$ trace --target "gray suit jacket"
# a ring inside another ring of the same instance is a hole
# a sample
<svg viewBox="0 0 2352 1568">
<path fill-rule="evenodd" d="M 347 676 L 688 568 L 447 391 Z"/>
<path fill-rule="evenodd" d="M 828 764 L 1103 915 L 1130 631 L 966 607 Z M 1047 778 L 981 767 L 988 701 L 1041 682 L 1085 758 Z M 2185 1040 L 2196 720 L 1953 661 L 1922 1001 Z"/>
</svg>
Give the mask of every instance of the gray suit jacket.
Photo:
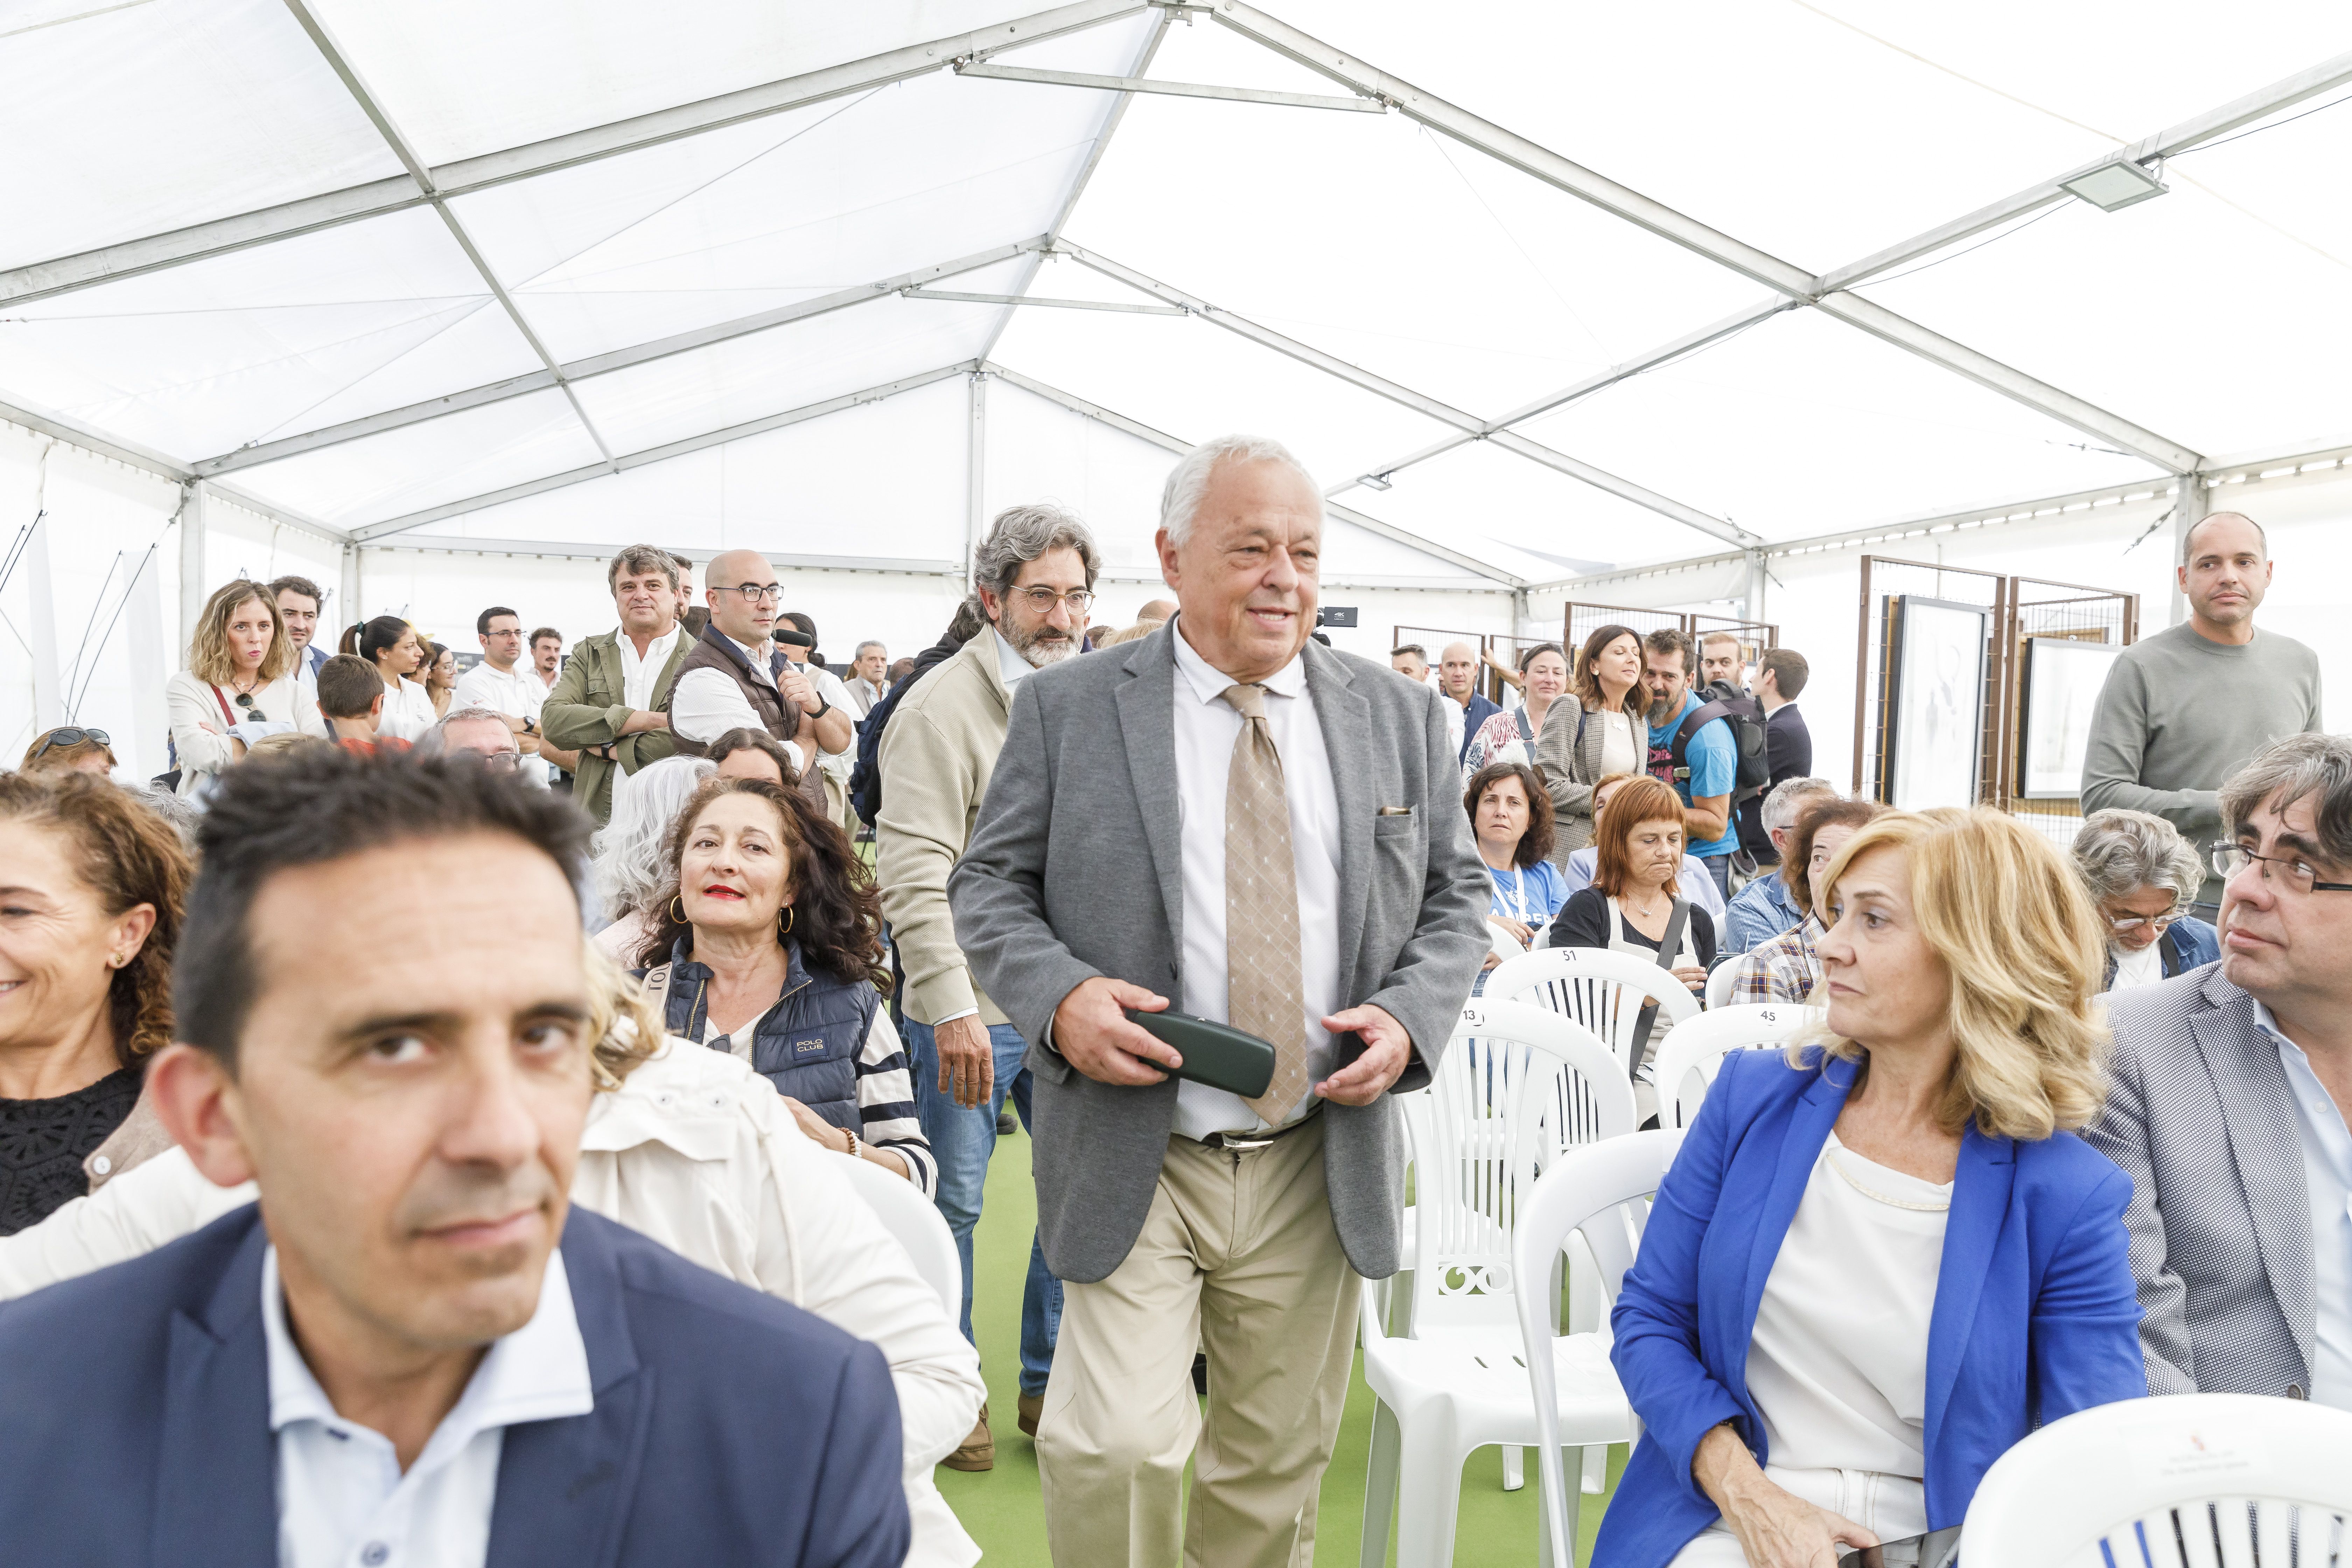
<svg viewBox="0 0 2352 1568">
<path fill-rule="evenodd" d="M 2253 999 L 2225 978 L 2216 963 L 2113 998 L 2114 1082 L 2103 1117 L 2081 1134 L 2133 1178 L 2134 1194 L 2126 1216 L 2142 1311 L 2141 1337 L 2151 1394 L 2230 1392 L 2307 1397 L 2315 1318 L 2314 1242 L 2298 1115 L 2276 1047 L 2255 1024 Z"/>
<path fill-rule="evenodd" d="M 957 936 L 972 973 L 1031 1045 L 1039 1230 L 1047 1264 L 1065 1280 L 1098 1281 L 1123 1261 L 1146 1219 L 1171 1129 L 1179 1084 L 1117 1088 L 1087 1079 L 1043 1042 L 1056 1006 L 1076 985 L 1099 973 L 1147 987 L 1180 1003 L 1182 893 L 1174 730 L 1173 623 L 1143 639 L 1044 668 L 1017 684 L 1005 741 L 972 834 L 948 887 Z M 1489 881 L 1475 854 L 1437 694 L 1370 662 L 1309 643 L 1304 650 L 1307 684 L 1330 758 L 1343 835 L 1339 895 L 1341 1005 L 1379 1005 L 1409 1030 L 1418 1057 L 1395 1089 L 1419 1088 L 1447 1042 L 1486 952 Z M 1353 1267 L 1370 1279 L 1396 1272 L 1405 1152 L 1400 1112 L 1386 1095 L 1368 1107 L 1326 1106 L 1326 1176 L 1337 1230 Z"/>
</svg>

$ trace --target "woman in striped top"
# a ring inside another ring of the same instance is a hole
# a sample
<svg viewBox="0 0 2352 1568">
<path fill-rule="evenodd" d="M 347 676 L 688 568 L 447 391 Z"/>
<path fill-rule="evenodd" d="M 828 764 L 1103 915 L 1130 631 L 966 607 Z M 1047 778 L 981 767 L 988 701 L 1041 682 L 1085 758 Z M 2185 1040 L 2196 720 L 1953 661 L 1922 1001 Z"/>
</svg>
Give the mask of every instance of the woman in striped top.
<svg viewBox="0 0 2352 1568">
<path fill-rule="evenodd" d="M 872 1162 L 934 1193 L 937 1163 L 918 1121 L 908 1057 L 877 990 L 882 958 L 878 894 L 840 826 L 798 795 L 763 780 L 715 778 L 701 785 L 680 814 L 668 843 L 669 888 L 638 957 L 640 981 L 663 1008 L 667 1033 L 733 1054 L 775 1084 L 804 1133 L 824 1148 Z"/>
</svg>

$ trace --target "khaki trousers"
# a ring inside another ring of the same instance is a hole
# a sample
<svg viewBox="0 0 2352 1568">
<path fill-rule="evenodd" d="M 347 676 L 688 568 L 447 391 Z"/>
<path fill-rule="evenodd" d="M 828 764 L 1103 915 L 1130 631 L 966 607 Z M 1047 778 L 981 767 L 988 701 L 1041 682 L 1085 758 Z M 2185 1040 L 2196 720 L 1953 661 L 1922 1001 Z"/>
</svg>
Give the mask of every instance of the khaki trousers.
<svg viewBox="0 0 2352 1568">
<path fill-rule="evenodd" d="M 1303 1568 L 1311 1562 L 1316 1503 L 1339 1429 L 1352 1360 L 1359 1281 L 1341 1247 L 1330 1214 L 1320 1119 L 1258 1150 L 1219 1150 L 1171 1136 L 1148 1218 L 1126 1260 L 1102 1282 L 1066 1285 L 1061 1328 L 1036 1438 L 1051 1557 L 1063 1568 Z M 1207 1351 L 1209 1392 L 1204 1419 L 1189 1375 L 1197 1342 Z M 1189 1510 L 1182 1503 L 1186 1458 L 1194 1462 Z"/>
</svg>

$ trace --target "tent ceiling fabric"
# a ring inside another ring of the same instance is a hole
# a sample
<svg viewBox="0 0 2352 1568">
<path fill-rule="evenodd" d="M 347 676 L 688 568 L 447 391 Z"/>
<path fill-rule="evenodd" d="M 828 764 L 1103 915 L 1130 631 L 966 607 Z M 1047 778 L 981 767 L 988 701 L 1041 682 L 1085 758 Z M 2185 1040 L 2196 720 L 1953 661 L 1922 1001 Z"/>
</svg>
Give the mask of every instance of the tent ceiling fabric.
<svg viewBox="0 0 2352 1568">
<path fill-rule="evenodd" d="M 614 1 L 348 0 L 24 0 L 0 10 L 0 120 L 32 153 L 0 170 L 0 397 L 365 538 L 618 539 L 673 485 L 689 519 L 740 513 L 726 458 L 857 509 L 858 485 L 814 469 L 926 447 L 901 483 L 873 539 L 807 548 L 935 566 L 963 550 L 960 376 L 986 364 L 1052 414 L 1015 420 L 1052 451 L 1073 417 L 1131 443 L 1248 427 L 1281 436 L 1365 526 L 1366 574 L 1391 574 L 1413 538 L 1436 573 L 1504 583 L 1555 578 L 1557 558 L 1642 563 L 1927 512 L 2152 479 L 2252 447 L 2321 446 L 2352 433 L 2352 320 L 2339 307 L 2352 267 L 2352 16 L 2336 5 L 2262 0 L 2223 10 L 2166 0 L 2134 26 L 2004 0 L 1946 16 L 1880 0 L 1708 0 L 1695 9 L 1496 4 L 1443 26 L 1408 0 L 1290 0 L 1181 7 L 1129 0 L 711 0 L 656 12 Z M 959 75 L 974 57 L 1018 68 L 1359 100 L 1389 111 L 1359 113 Z M 2053 179 L 2113 156 L 2163 153 L 2167 195 L 2111 214 L 2052 194 Z M 950 292 L 1186 306 L 1179 318 L 905 297 L 925 284 Z M 1105 495 L 1151 462 L 1092 455 Z"/>
</svg>

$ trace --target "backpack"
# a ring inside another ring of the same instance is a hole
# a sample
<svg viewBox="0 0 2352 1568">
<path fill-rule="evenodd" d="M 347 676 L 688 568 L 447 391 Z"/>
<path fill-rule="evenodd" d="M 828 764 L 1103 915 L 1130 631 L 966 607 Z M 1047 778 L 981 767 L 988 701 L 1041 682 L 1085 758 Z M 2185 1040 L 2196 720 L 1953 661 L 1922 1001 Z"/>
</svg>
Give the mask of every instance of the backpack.
<svg viewBox="0 0 2352 1568">
<path fill-rule="evenodd" d="M 1702 703 L 1684 719 L 1670 743 L 1675 778 L 1688 782 L 1687 748 L 1692 739 L 1704 725 L 1719 719 L 1727 721 L 1735 745 L 1737 767 L 1732 795 L 1734 805 L 1763 793 L 1771 781 L 1766 718 L 1760 700 L 1727 682 L 1717 682 L 1697 691 Z"/>
</svg>

